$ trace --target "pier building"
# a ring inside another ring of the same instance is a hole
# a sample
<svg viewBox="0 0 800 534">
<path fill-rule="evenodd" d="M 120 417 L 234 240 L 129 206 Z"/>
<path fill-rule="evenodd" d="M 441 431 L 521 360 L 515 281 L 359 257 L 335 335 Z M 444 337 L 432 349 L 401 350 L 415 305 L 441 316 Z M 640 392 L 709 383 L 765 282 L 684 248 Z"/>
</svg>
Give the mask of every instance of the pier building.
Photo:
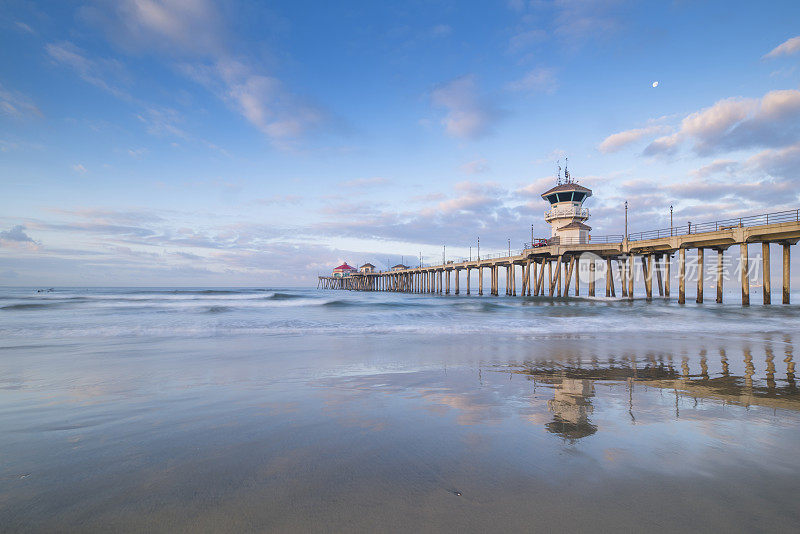
<svg viewBox="0 0 800 534">
<path fill-rule="evenodd" d="M 346 277 L 353 274 L 358 271 L 353 267 L 349 265 L 346 262 L 333 269 L 332 276 L 338 278 Z"/>
</svg>

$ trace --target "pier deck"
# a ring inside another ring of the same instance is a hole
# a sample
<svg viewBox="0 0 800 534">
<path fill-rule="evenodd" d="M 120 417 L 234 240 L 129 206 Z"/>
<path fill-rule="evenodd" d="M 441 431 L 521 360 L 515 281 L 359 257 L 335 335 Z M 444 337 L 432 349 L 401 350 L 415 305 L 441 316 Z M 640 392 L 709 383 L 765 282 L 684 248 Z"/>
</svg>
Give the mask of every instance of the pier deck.
<svg viewBox="0 0 800 534">
<path fill-rule="evenodd" d="M 632 299 L 634 295 L 634 280 L 639 279 L 635 267 L 638 258 L 641 265 L 646 297 L 652 299 L 654 273 L 657 279 L 659 296 L 670 297 L 672 255 L 678 252 L 678 302 L 685 303 L 686 249 L 697 250 L 697 261 L 695 265 L 698 303 L 703 302 L 704 250 L 717 251 L 715 270 L 717 285 L 716 302 L 722 302 L 724 252 L 732 246 L 740 246 L 739 270 L 741 279 L 743 305 L 750 305 L 750 272 L 748 244 L 762 243 L 763 304 L 771 304 L 769 244 L 782 245 L 783 288 L 782 303 L 790 303 L 790 247 L 800 241 L 800 209 L 787 211 L 644 232 L 621 236 L 605 236 L 582 243 L 564 243 L 556 239 L 528 245 L 522 250 L 513 254 L 450 261 L 437 265 L 424 265 L 385 272 L 355 274 L 347 277 L 319 277 L 318 288 L 446 294 L 451 294 L 450 274 L 454 273 L 454 294 L 460 294 L 460 272 L 466 271 L 466 294 L 471 294 L 471 271 L 478 270 L 478 294 L 483 295 L 484 270 L 489 269 L 489 291 L 491 295 L 499 295 L 499 268 L 506 268 L 505 295 L 517 295 L 516 268 L 520 267 L 522 271 L 520 296 L 569 296 L 572 279 L 574 295 L 580 295 L 580 272 L 583 267 L 588 275 L 588 296 L 596 296 L 595 277 L 598 262 L 603 264 L 607 298 L 616 296 L 615 272 L 618 276 L 622 297 Z"/>
</svg>

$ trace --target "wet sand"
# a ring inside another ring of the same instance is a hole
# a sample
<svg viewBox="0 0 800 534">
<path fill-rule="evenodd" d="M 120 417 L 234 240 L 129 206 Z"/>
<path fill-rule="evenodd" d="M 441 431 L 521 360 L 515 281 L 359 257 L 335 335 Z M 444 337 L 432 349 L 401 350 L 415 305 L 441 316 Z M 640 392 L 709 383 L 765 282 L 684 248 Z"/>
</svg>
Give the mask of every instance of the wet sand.
<svg viewBox="0 0 800 534">
<path fill-rule="evenodd" d="M 792 531 L 800 518 L 796 501 L 800 471 L 800 401 L 794 377 L 794 337 L 777 333 L 680 335 L 627 333 L 538 336 L 505 334 L 243 335 L 207 339 L 161 336 L 7 344 L 0 352 L 0 523 L 5 531 L 434 531 L 565 530 L 620 531 Z"/>
</svg>

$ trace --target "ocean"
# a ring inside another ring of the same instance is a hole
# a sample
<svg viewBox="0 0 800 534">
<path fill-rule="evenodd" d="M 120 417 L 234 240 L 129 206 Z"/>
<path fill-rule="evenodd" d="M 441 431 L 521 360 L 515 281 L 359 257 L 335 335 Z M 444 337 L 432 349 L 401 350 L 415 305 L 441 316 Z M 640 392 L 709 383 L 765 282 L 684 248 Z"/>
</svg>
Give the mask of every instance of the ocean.
<svg viewBox="0 0 800 534">
<path fill-rule="evenodd" d="M 25 532 L 192 531 L 383 531 L 618 530 L 791 531 L 800 519 L 795 496 L 799 486 L 800 399 L 795 378 L 795 353 L 800 315 L 798 305 L 762 307 L 755 292 L 751 308 L 741 308 L 732 292 L 725 305 L 643 300 L 422 295 L 281 288 L 0 288 L 0 530 Z"/>
</svg>

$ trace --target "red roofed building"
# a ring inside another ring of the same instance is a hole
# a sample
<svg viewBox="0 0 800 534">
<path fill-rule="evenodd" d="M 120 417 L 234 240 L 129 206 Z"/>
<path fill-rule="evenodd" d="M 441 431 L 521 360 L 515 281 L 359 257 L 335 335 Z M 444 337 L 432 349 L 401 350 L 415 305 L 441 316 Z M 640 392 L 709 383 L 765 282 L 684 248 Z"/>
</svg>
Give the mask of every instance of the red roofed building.
<svg viewBox="0 0 800 534">
<path fill-rule="evenodd" d="M 346 262 L 341 265 L 333 269 L 333 277 L 344 277 L 349 276 L 358 270 L 346 263 Z"/>
</svg>

